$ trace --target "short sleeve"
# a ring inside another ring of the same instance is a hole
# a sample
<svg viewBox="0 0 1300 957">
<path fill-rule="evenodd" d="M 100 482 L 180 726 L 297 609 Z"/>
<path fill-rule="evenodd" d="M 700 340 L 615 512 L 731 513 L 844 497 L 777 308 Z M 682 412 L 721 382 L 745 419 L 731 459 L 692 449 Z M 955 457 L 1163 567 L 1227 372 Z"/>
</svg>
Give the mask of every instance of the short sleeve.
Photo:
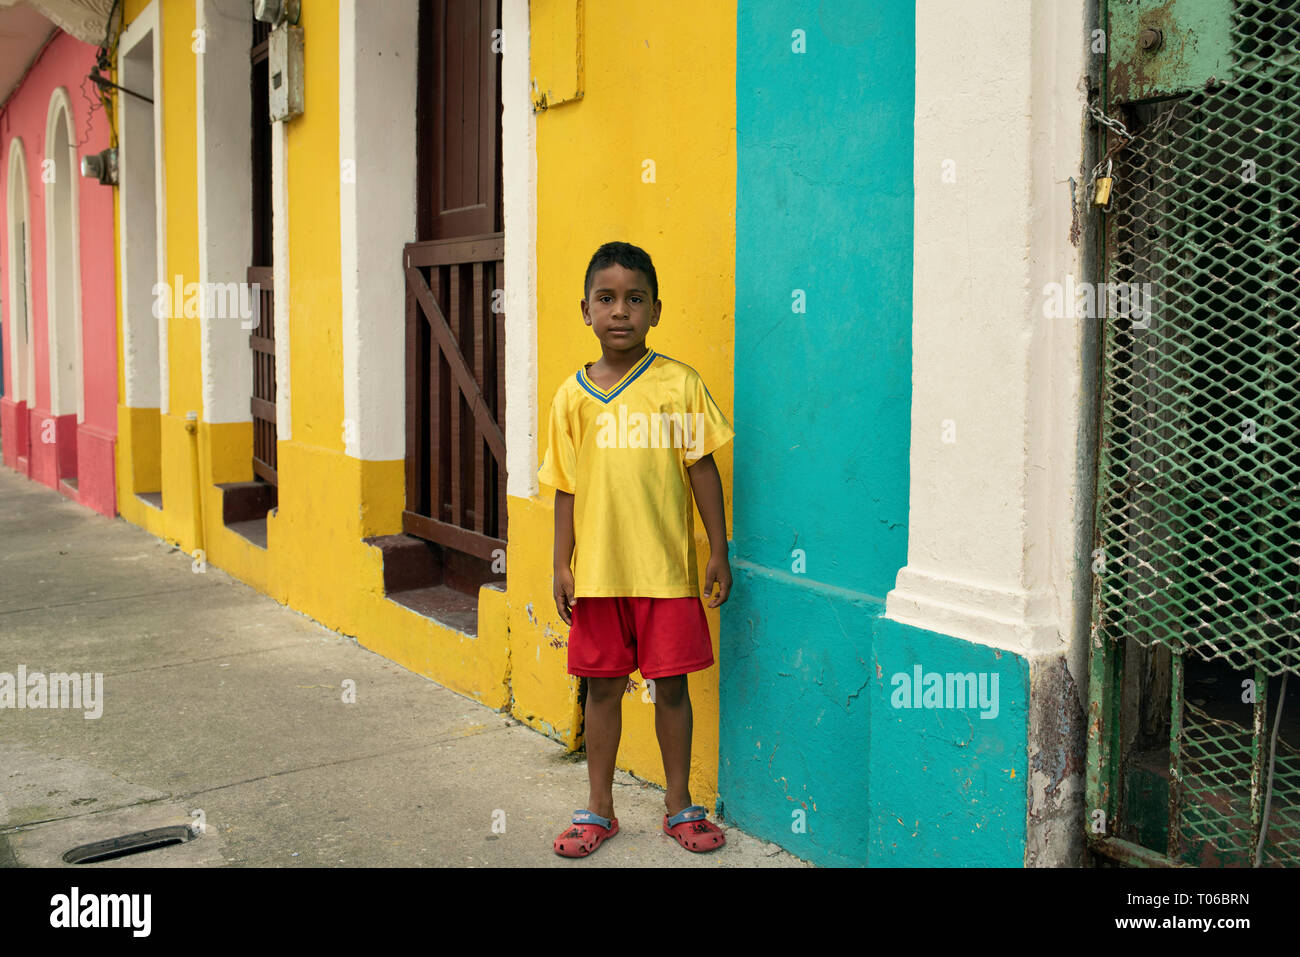
<svg viewBox="0 0 1300 957">
<path fill-rule="evenodd" d="M 684 461 L 689 466 L 724 445 L 736 435 L 729 422 L 708 391 L 701 377 L 691 369 L 685 384 L 685 397 L 686 411 L 691 417 L 691 442 L 684 450 Z"/>
<path fill-rule="evenodd" d="M 571 494 L 576 491 L 576 444 L 572 434 L 565 389 L 561 387 L 557 392 L 551 405 L 547 435 L 547 448 L 542 466 L 538 473 L 539 481 L 554 488 Z"/>
</svg>

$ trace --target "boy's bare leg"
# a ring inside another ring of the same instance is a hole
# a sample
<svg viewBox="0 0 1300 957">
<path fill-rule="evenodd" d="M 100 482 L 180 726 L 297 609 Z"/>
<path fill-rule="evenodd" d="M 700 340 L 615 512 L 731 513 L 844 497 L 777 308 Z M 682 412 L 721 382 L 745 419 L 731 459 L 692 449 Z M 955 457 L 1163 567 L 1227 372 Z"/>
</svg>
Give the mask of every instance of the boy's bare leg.
<svg viewBox="0 0 1300 957">
<path fill-rule="evenodd" d="M 585 741 L 589 778 L 589 795 L 587 809 L 602 817 L 614 818 L 612 790 L 616 759 L 621 733 L 622 700 L 627 686 L 627 676 L 611 678 L 588 677 L 585 707 Z"/>
<path fill-rule="evenodd" d="M 655 724 L 664 766 L 667 785 L 665 804 L 669 817 L 693 805 L 689 788 L 693 719 L 686 674 L 655 679 Z"/>
</svg>

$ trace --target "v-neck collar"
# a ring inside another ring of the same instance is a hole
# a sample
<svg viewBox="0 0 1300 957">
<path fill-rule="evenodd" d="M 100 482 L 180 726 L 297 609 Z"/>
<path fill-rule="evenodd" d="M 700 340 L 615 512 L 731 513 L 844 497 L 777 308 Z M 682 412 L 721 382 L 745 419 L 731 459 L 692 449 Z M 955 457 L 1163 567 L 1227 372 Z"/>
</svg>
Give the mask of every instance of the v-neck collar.
<svg viewBox="0 0 1300 957">
<path fill-rule="evenodd" d="M 591 380 L 586 371 L 586 367 L 580 368 L 577 374 L 577 380 L 580 386 L 595 398 L 604 403 L 608 403 L 644 372 L 649 366 L 656 354 L 653 349 L 648 349 L 647 353 L 613 386 L 608 390 L 602 390 Z"/>
</svg>

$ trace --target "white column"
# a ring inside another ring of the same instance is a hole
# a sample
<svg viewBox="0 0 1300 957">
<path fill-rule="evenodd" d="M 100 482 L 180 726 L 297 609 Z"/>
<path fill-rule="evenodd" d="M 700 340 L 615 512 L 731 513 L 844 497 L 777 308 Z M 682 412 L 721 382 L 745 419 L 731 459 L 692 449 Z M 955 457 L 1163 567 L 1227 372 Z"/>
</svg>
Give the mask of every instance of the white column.
<svg viewBox="0 0 1300 957">
<path fill-rule="evenodd" d="M 129 90 L 148 94 L 153 99 L 152 105 L 125 94 L 118 95 L 119 185 L 117 192 L 122 313 L 121 324 L 125 406 L 166 410 L 165 368 L 165 320 L 155 317 L 155 283 L 171 288 L 166 271 L 165 224 L 165 170 L 163 165 L 161 51 L 158 1 L 152 0 L 123 31 L 118 43 L 118 82 Z"/>
<path fill-rule="evenodd" d="M 389 0 L 383 4 L 341 0 L 339 27 L 339 85 L 341 264 L 344 422 L 339 424 L 348 455 L 365 460 L 395 460 L 405 458 L 405 283 L 401 250 L 416 236 L 416 108 L 418 45 L 418 0 Z"/>
<path fill-rule="evenodd" d="M 927 0 L 916 5 L 915 198 L 912 432 L 908 561 L 887 598 L 887 617 L 912 625 L 1027 654 L 1070 649 L 1081 661 L 1086 617 L 1080 617 L 1091 545 L 1079 535 L 1092 506 L 1082 376 L 1090 320 L 1045 319 L 1042 306 L 1045 285 L 1081 275 L 1081 250 L 1070 243 L 1071 207 L 1070 177 L 1080 178 L 1086 103 L 1087 10 L 1083 0 Z"/>
<path fill-rule="evenodd" d="M 252 256 L 252 181 L 250 110 L 251 67 L 249 53 L 252 40 L 251 16 L 246 0 L 198 0 L 196 8 L 197 29 L 201 32 L 203 53 L 196 53 L 197 163 L 200 289 L 209 290 L 212 283 L 243 285 Z M 233 315 L 228 303 L 223 315 L 209 316 L 210 297 L 201 296 L 201 350 L 203 417 L 210 423 L 250 422 L 250 398 L 253 380 L 252 356 L 246 328 L 237 314 L 241 296 L 235 295 Z"/>
<path fill-rule="evenodd" d="M 528 0 L 503 0 L 502 124 L 504 211 L 506 342 L 505 380 L 506 402 L 507 494 L 527 498 L 539 494 L 537 476 L 538 373 L 536 303 L 536 119 L 529 94 L 530 74 L 530 28 Z"/>
</svg>

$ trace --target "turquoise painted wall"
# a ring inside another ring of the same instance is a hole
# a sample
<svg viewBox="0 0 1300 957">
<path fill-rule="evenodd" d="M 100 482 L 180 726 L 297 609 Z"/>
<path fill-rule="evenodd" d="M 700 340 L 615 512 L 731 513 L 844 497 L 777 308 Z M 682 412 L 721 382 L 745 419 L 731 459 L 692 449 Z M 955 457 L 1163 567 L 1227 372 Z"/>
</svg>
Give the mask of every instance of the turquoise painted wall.
<svg viewBox="0 0 1300 957">
<path fill-rule="evenodd" d="M 735 443 L 735 468 L 763 478 L 747 495 L 738 487 L 734 507 L 736 555 L 761 567 L 790 570 L 792 547 L 806 549 L 806 578 L 881 597 L 906 559 L 911 342 L 914 23 L 913 0 L 801 0 L 782 2 L 740 0 L 738 7 L 737 66 L 736 417 L 745 430 Z M 792 31 L 805 31 L 807 52 L 792 53 Z M 806 314 L 791 310 L 795 289 L 806 293 Z"/>
<path fill-rule="evenodd" d="M 1023 867 L 1026 837 L 1027 809 L 1029 667 L 1025 657 L 880 618 L 874 624 L 873 659 L 878 675 L 871 688 L 870 793 L 871 816 L 868 861 L 872 866 Z M 926 707 L 940 702 L 937 695 L 928 702 L 924 697 L 927 675 L 973 675 L 986 680 L 982 688 L 991 706 L 973 706 L 958 699 L 956 681 L 948 705 L 966 703 L 966 707 Z M 921 696 L 912 687 L 919 665 L 923 679 Z"/>
<path fill-rule="evenodd" d="M 1018 657 L 883 620 L 884 598 L 906 560 L 909 474 L 913 212 L 914 11 L 913 0 L 741 2 L 738 7 L 735 484 L 732 562 L 736 588 L 722 610 L 720 796 L 725 819 L 823 865 L 1020 864 L 1024 848 L 1027 669 Z M 924 672 L 999 671 L 998 716 L 980 719 L 977 711 L 893 708 L 891 676 L 921 664 Z M 795 30 L 804 30 L 805 53 L 794 52 Z M 806 313 L 793 311 L 797 289 L 806 297 Z M 800 548 L 806 567 L 794 567 Z"/>
</svg>

